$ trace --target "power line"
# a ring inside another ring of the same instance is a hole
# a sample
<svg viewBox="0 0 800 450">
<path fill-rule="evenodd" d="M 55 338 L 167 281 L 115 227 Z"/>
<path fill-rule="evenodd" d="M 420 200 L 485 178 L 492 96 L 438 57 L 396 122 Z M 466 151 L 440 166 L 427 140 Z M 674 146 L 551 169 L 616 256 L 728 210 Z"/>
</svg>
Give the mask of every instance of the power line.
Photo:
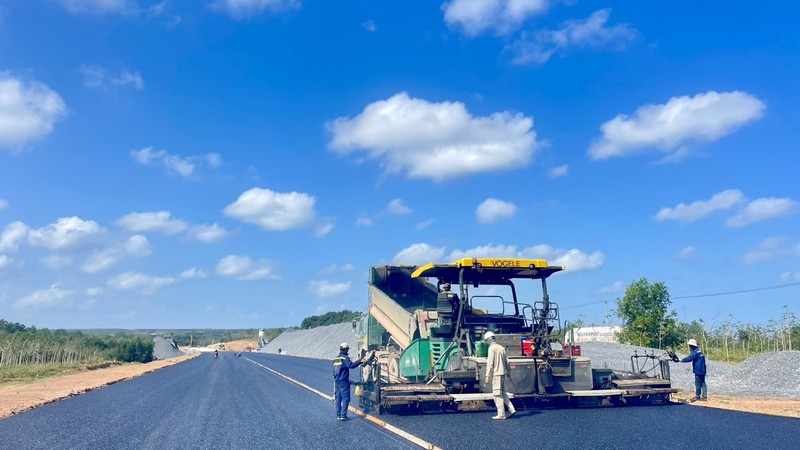
<svg viewBox="0 0 800 450">
<path fill-rule="evenodd" d="M 799 286 L 800 282 L 794 282 L 794 283 L 765 287 L 749 289 L 733 291 L 685 296 L 671 296 L 670 300 L 699 298 L 706 297 L 729 295 L 770 290 L 771 290 L 795 286 Z M 566 307 L 560 307 L 561 310 L 571 309 L 603 303 L 605 303 L 609 300 L 600 300 Z"/>
<path fill-rule="evenodd" d="M 685 299 L 706 297 L 727 295 L 745 293 L 761 291 L 777 289 L 788 287 L 796 286 L 800 285 L 800 282 L 796 282 L 794 283 L 758 288 L 749 289 L 708 294 L 704 294 L 688 296 L 671 297 L 671 299 Z"/>
</svg>

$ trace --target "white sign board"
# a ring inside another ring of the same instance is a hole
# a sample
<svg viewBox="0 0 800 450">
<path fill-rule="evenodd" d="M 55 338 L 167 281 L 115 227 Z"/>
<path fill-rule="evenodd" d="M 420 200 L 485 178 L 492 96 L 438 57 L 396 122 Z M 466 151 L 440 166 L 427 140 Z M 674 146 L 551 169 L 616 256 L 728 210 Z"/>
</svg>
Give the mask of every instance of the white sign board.
<svg viewBox="0 0 800 450">
<path fill-rule="evenodd" d="M 571 331 L 572 335 L 572 342 L 618 342 L 616 334 L 622 331 L 622 327 L 616 326 L 603 326 L 599 327 L 586 327 L 576 328 Z"/>
</svg>

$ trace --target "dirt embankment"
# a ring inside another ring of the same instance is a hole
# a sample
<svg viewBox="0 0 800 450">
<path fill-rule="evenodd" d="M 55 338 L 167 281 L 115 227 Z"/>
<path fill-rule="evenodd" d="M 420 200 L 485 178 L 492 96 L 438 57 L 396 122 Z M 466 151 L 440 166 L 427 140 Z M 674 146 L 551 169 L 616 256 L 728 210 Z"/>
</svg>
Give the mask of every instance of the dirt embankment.
<svg viewBox="0 0 800 450">
<path fill-rule="evenodd" d="M 199 352 L 165 360 L 159 360 L 144 364 L 138 363 L 133 363 L 118 365 L 92 370 L 87 369 L 80 372 L 36 381 L 29 383 L 16 383 L 0 386 L 0 419 L 40 406 L 135 377 L 197 357 Z"/>
<path fill-rule="evenodd" d="M 800 400 L 792 399 L 761 397 L 731 396 L 733 395 L 714 395 L 710 393 L 708 401 L 699 401 L 691 403 L 693 406 L 697 406 L 771 415 L 795 418 L 800 418 Z M 694 397 L 694 392 L 681 392 L 674 396 L 675 400 L 681 403 L 688 403 L 690 398 Z"/>
<path fill-rule="evenodd" d="M 233 341 L 214 344 L 207 346 L 208 348 L 213 350 L 242 352 L 247 351 L 255 351 L 258 349 L 258 345 L 257 341 L 253 340 L 239 340 L 237 341 Z"/>
</svg>

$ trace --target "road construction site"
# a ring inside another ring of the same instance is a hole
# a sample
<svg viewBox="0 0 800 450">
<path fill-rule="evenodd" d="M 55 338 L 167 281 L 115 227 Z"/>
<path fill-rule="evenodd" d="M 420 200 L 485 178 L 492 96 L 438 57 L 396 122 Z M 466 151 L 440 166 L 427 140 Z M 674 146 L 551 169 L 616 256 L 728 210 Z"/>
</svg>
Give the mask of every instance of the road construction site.
<svg viewBox="0 0 800 450">
<path fill-rule="evenodd" d="M 353 449 L 398 448 L 474 448 L 487 445 L 497 448 L 516 448 L 525 445 L 557 449 L 574 448 L 578 444 L 600 449 L 683 448 L 792 448 L 800 437 L 799 420 L 681 405 L 585 408 L 547 408 L 521 409 L 511 420 L 491 421 L 492 412 L 381 415 L 373 422 L 359 415 L 349 422 L 336 422 L 332 401 L 308 389 L 331 395 L 330 361 L 264 353 L 237 353 L 224 351 L 217 360 L 210 352 L 176 365 L 0 420 L 0 440 L 3 448 L 51 449 L 66 448 L 175 449 L 200 448 L 331 448 L 343 444 Z M 418 440 L 414 443 L 389 429 L 396 429 Z"/>
</svg>

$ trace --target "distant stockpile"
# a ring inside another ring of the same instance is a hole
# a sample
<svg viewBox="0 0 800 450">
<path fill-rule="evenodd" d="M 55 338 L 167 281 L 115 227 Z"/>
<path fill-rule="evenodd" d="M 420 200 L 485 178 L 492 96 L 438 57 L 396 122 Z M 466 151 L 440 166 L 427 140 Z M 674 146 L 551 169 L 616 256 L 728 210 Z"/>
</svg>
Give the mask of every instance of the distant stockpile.
<svg viewBox="0 0 800 450">
<path fill-rule="evenodd" d="M 153 360 L 164 360 L 184 355 L 184 352 L 180 351 L 176 343 L 171 339 L 166 339 L 160 336 L 154 336 Z"/>
<path fill-rule="evenodd" d="M 734 365 L 707 359 L 707 383 L 709 395 L 718 394 L 800 398 L 800 351 L 781 351 L 754 355 L 739 365 Z M 606 367 L 619 370 L 631 370 L 630 356 L 636 351 L 640 354 L 655 352 L 656 357 L 663 354 L 663 350 L 654 349 L 621 344 L 598 342 L 580 342 L 581 354 L 591 359 L 594 368 Z M 694 377 L 691 363 L 670 363 L 671 378 L 673 386 L 694 393 Z M 687 355 L 678 353 L 681 358 Z"/>
<path fill-rule="evenodd" d="M 332 359 L 338 354 L 340 343 L 347 342 L 351 348 L 351 355 L 355 357 L 355 351 L 358 338 L 352 331 L 352 326 L 349 322 L 313 328 L 306 330 L 287 330 L 262 348 L 260 352 L 277 354 L 280 348 L 282 354 L 322 359 Z"/>
</svg>

